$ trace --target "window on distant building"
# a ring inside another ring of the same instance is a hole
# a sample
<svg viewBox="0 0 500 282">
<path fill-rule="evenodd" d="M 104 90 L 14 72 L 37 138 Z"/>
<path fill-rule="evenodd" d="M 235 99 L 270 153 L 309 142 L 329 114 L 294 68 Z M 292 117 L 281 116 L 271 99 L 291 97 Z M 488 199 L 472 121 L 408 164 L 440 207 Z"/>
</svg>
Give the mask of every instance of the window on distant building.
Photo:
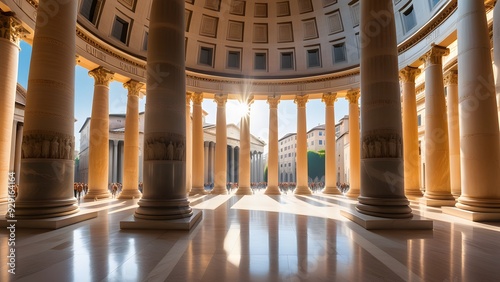
<svg viewBox="0 0 500 282">
<path fill-rule="evenodd" d="M 322 140 L 319 140 L 319 145 L 323 145 L 323 144 Z"/>
<path fill-rule="evenodd" d="M 83 0 L 81 3 L 80 10 L 80 14 L 88 20 L 93 24 L 96 25 L 98 19 L 100 8 L 102 4 L 102 0 Z"/>
<path fill-rule="evenodd" d="M 402 15 L 403 22 L 405 33 L 409 32 L 412 28 L 416 26 L 417 22 L 415 12 L 412 4 L 411 6 L 406 9 L 401 13 Z"/>
<path fill-rule="evenodd" d="M 293 58 L 293 52 L 285 52 L 281 53 L 281 69 L 284 70 L 290 70 L 294 69 Z"/>
<path fill-rule="evenodd" d="M 347 59 L 346 52 L 345 43 L 341 43 L 333 45 L 333 54 L 334 64 L 337 63 L 345 62 Z"/>
<path fill-rule="evenodd" d="M 205 46 L 201 46 L 200 49 L 199 60 L 199 64 L 208 66 L 213 67 L 213 58 L 214 48 Z"/>
<path fill-rule="evenodd" d="M 421 126 L 422 125 L 421 120 L 421 115 L 419 115 L 417 116 L 418 122 L 418 126 Z"/>
<path fill-rule="evenodd" d="M 309 49 L 311 50 L 307 50 L 307 58 L 308 68 L 319 67 L 321 66 L 320 56 L 320 52 L 319 49 Z"/>
</svg>

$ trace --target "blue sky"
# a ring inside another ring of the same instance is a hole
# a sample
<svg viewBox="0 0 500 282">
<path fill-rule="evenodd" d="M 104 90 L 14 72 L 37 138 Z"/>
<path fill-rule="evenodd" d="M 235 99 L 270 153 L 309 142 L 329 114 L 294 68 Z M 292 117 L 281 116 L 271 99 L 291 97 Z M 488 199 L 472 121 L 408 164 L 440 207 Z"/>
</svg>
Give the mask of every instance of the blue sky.
<svg viewBox="0 0 500 282">
<path fill-rule="evenodd" d="M 91 114 L 94 80 L 88 74 L 88 70 L 78 66 L 76 68 L 75 91 L 75 118 L 78 120 L 75 124 L 76 148 L 79 149 L 79 141 L 80 137 L 78 132 L 85 121 Z M 268 139 L 269 117 L 269 111 L 268 104 L 264 101 L 254 101 L 251 107 L 251 114 L 250 125 L 252 134 L 263 139 L 267 143 Z M 285 100 L 280 102 L 278 109 L 279 123 L 278 130 L 280 138 L 289 133 L 296 132 L 297 118 L 296 120 L 297 109 L 293 101 Z M 110 84 L 109 105 L 109 110 L 110 114 L 122 114 L 126 113 L 127 91 L 120 82 L 113 82 Z M 308 130 L 316 126 L 325 122 L 325 107 L 321 100 L 310 100 L 307 104 L 307 126 Z M 31 46 L 25 42 L 21 42 L 21 48 L 18 75 L 18 81 L 23 87 L 27 88 L 31 50 Z M 209 114 L 206 118 L 206 122 L 215 124 L 216 114 L 216 103 L 209 99 L 203 101 L 203 109 Z M 335 116 L 336 122 L 345 115 L 348 115 L 348 102 L 344 99 L 339 99 L 335 105 Z M 227 108 L 227 123 L 239 123 L 239 118 L 236 112 L 237 106 L 235 101 L 228 101 Z M 146 97 L 140 101 L 140 111 L 144 111 Z"/>
</svg>

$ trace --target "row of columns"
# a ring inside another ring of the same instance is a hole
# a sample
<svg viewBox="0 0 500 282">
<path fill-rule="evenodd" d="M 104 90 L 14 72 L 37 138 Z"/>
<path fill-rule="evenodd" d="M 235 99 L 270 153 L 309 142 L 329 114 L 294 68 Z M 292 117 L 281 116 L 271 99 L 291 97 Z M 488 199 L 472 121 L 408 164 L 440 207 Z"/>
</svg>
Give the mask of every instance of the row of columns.
<svg viewBox="0 0 500 282">
<path fill-rule="evenodd" d="M 263 173 L 264 173 L 263 152 L 255 152 L 255 151 L 251 153 L 251 160 L 252 166 L 251 173 L 252 179 L 251 177 L 251 182 L 260 182 L 264 181 L 264 177 Z"/>
</svg>

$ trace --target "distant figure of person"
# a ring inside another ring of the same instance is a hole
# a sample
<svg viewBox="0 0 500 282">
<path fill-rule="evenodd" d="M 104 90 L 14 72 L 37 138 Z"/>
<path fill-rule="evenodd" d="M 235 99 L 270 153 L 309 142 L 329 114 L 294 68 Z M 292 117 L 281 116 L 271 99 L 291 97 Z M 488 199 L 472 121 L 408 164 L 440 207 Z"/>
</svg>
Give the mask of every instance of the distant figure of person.
<svg viewBox="0 0 500 282">
<path fill-rule="evenodd" d="M 118 185 L 115 183 L 113 183 L 112 186 L 112 198 L 115 198 L 116 194 L 118 190 Z"/>
</svg>

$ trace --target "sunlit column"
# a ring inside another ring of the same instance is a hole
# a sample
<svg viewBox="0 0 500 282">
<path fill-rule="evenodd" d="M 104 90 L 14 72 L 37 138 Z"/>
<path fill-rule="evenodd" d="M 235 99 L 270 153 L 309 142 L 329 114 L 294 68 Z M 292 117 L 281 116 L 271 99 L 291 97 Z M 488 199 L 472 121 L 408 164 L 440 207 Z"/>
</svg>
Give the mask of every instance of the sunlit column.
<svg viewBox="0 0 500 282">
<path fill-rule="evenodd" d="M 208 182 L 210 185 L 213 181 L 214 163 L 214 151 L 215 145 L 213 142 L 209 142 L 208 145 Z"/>
<path fill-rule="evenodd" d="M 112 181 L 110 181 L 114 183 L 118 182 L 118 148 L 119 140 L 112 140 L 113 151 L 112 170 Z"/>
<path fill-rule="evenodd" d="M 494 6 L 493 25 L 493 48 L 494 60 L 496 71 L 496 93 L 497 109 L 497 113 L 499 120 L 500 124 L 500 3 L 498 2 Z"/>
<path fill-rule="evenodd" d="M 402 147 L 402 124 L 398 61 L 397 40 L 392 0 L 379 0 L 377 1 L 361 1 L 361 21 L 360 25 L 362 46 L 361 51 L 360 69 L 361 77 L 361 141 L 363 145 L 363 153 L 361 160 L 360 178 L 361 182 L 359 202 L 356 208 L 359 212 L 369 215 L 390 218 L 411 218 L 412 214 L 408 201 L 404 194 L 404 184 L 401 177 L 403 164 Z M 373 32 L 373 26 L 378 27 L 378 32 Z"/>
<path fill-rule="evenodd" d="M 349 175 L 349 189 L 345 196 L 353 198 L 359 197 L 360 193 L 360 133 L 359 108 L 358 103 L 360 95 L 360 90 L 352 90 L 347 93 L 345 98 L 348 100 L 349 104 L 349 160 L 350 164 Z"/>
<path fill-rule="evenodd" d="M 92 199 L 109 198 L 111 195 L 108 189 L 108 170 L 109 156 L 107 153 L 109 141 L 109 83 L 114 79 L 114 73 L 107 70 L 102 67 L 100 67 L 89 72 L 89 75 L 94 78 L 95 83 L 91 117 L 90 122 L 89 145 L 89 165 L 88 184 L 89 190 L 84 199 Z"/>
<path fill-rule="evenodd" d="M 20 22 L 15 18 L 13 13 L 6 13 L 0 12 L 0 53 L 2 58 L 0 72 L 0 105 L 2 105 L 2 110 L 0 113 L 0 202 L 5 202 L 8 198 L 9 166 L 9 161 L 11 154 L 11 146 L 16 93 L 19 56 L 20 46 L 19 48 L 20 38 L 25 31 Z M 20 175 L 13 175 L 16 180 Z"/>
<path fill-rule="evenodd" d="M 192 138 L 193 136 L 192 159 L 192 183 L 193 187 L 188 195 L 205 194 L 207 193 L 204 189 L 205 169 L 205 159 L 207 158 L 205 152 L 205 146 L 203 138 L 203 122 L 202 118 L 203 112 L 201 104 L 203 100 L 203 93 L 195 93 L 192 95 L 193 105 L 193 131 Z"/>
<path fill-rule="evenodd" d="M 192 134 L 193 130 L 192 130 L 191 107 L 192 93 L 187 92 L 186 95 L 186 193 L 189 194 L 191 190 L 192 186 L 192 167 L 193 159 L 192 161 L 193 141 Z"/>
<path fill-rule="evenodd" d="M 425 161 L 425 185 L 426 189 L 422 202 L 429 206 L 451 206 L 455 205 L 455 198 L 451 195 L 450 178 L 450 160 L 449 149 L 448 126 L 446 111 L 446 102 L 444 94 L 444 88 L 442 66 L 442 56 L 449 55 L 449 50 L 443 47 L 433 45 L 430 50 L 420 59 L 424 61 L 425 69 L 425 80 L 426 84 L 425 93 Z"/>
<path fill-rule="evenodd" d="M 78 1 L 60 1 L 58 5 L 58 12 L 49 17 L 44 11 L 52 11 L 52 1 L 39 1 L 29 75 L 23 138 L 23 154 L 19 194 L 16 200 L 15 218 L 46 218 L 62 216 L 72 214 L 78 211 L 73 189 L 74 175 L 74 160 L 73 155 L 75 146 L 74 133 L 74 101 L 76 20 Z"/>
<path fill-rule="evenodd" d="M 308 186 L 308 171 L 307 148 L 307 134 L 306 111 L 306 105 L 308 101 L 308 95 L 301 95 L 303 96 L 296 95 L 294 102 L 297 104 L 297 143 L 296 158 L 297 162 L 296 173 L 296 181 L 297 185 L 294 194 L 302 195 L 303 194 L 312 194 L 312 192 Z"/>
<path fill-rule="evenodd" d="M 227 95 L 215 95 L 214 100 L 217 104 L 216 136 L 215 153 L 215 171 L 214 175 L 215 179 L 214 187 L 211 194 L 227 194 L 226 184 L 227 182 L 227 146 L 226 109 Z"/>
<path fill-rule="evenodd" d="M 264 194 L 271 195 L 277 195 L 281 194 L 278 185 L 278 160 L 279 156 L 278 147 L 278 105 L 280 101 L 280 96 L 271 96 L 266 100 L 269 105 L 269 133 L 268 156 L 268 174 L 267 187 Z"/>
<path fill-rule="evenodd" d="M 325 104 L 325 118 L 326 122 L 325 127 L 326 134 L 325 159 L 325 187 L 322 192 L 326 194 L 340 195 L 341 194 L 337 186 L 336 146 L 335 129 L 335 124 L 334 105 L 337 98 L 337 93 L 327 93 L 322 95 L 322 100 Z"/>
<path fill-rule="evenodd" d="M 419 159 L 418 125 L 415 83 L 415 77 L 421 73 L 420 69 L 418 68 L 407 66 L 400 71 L 399 76 L 402 84 L 403 108 L 403 145 L 404 167 L 404 182 L 405 196 L 415 198 L 423 196 L 420 190 L 419 177 L 420 164 Z"/>
<path fill-rule="evenodd" d="M 24 128 L 23 123 L 19 122 L 18 123 L 17 125 L 16 136 L 15 157 L 14 162 L 14 167 L 15 175 L 19 176 L 20 174 L 21 161 L 22 151 L 22 146 L 23 126 Z M 16 184 L 19 184 L 19 177 L 16 177 Z"/>
<path fill-rule="evenodd" d="M 124 143 L 124 159 L 123 163 L 124 167 L 123 174 L 123 186 L 122 191 L 118 197 L 120 199 L 127 199 L 138 198 L 143 194 L 138 190 L 139 178 L 139 102 L 140 90 L 144 84 L 131 80 L 123 85 L 128 91 L 128 96 L 126 117 Z"/>
<path fill-rule="evenodd" d="M 239 162 L 239 186 L 236 192 L 237 195 L 249 195 L 254 194 L 250 186 L 251 173 L 250 146 L 250 106 L 253 102 L 253 96 L 251 96 L 244 102 L 248 109 L 242 115 L 240 125 L 240 135 Z"/>
<path fill-rule="evenodd" d="M 448 123 L 449 143 L 450 165 L 450 182 L 452 195 L 457 198 L 461 195 L 461 182 L 460 159 L 460 130 L 459 125 L 458 102 L 458 75 L 457 71 L 449 71 L 444 78 L 444 83 L 447 88 L 447 103 Z"/>
<path fill-rule="evenodd" d="M 209 179 L 209 172 L 208 174 L 209 168 L 209 141 L 204 141 L 203 144 L 204 148 L 203 152 L 204 156 L 203 160 L 204 160 L 203 170 L 204 180 L 203 179 L 204 184 L 209 182 L 208 177 Z"/>
<path fill-rule="evenodd" d="M 458 0 L 458 64 L 459 70 L 458 77 L 460 134 L 462 189 L 461 195 L 456 206 L 464 210 L 482 212 L 500 212 L 500 146 L 498 116 L 495 100 L 495 88 L 491 63 L 490 44 L 484 2 L 480 1 L 470 1 Z"/>
</svg>

